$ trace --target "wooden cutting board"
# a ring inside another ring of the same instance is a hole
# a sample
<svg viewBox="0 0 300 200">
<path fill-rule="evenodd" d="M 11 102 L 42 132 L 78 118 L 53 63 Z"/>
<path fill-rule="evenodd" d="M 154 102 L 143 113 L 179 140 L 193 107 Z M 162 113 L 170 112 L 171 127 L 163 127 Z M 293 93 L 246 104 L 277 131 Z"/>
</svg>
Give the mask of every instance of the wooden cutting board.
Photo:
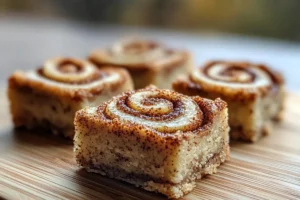
<svg viewBox="0 0 300 200">
<path fill-rule="evenodd" d="M 0 132 L 0 198 L 11 199 L 121 199 L 166 199 L 163 196 L 145 191 L 123 182 L 106 178 L 96 174 L 87 173 L 76 166 L 73 158 L 72 145 L 61 138 L 45 134 L 14 131 L 10 120 L 5 93 L 0 94 L 0 105 L 1 109 L 0 118 L 1 127 Z M 199 182 L 193 192 L 182 198 L 187 200 L 198 199 L 241 199 L 245 198 L 258 199 L 300 199 L 300 95 L 289 94 L 286 104 L 286 114 L 285 119 L 270 136 L 264 138 L 255 144 L 240 143 L 236 142 L 231 144 L 231 160 L 221 166 L 217 174 L 208 176 Z"/>
</svg>

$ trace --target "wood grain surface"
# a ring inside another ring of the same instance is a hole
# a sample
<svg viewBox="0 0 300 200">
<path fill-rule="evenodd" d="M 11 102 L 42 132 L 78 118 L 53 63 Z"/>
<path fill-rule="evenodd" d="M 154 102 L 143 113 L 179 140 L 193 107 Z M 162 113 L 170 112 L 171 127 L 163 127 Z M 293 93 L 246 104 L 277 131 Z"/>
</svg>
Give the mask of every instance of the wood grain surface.
<svg viewBox="0 0 300 200">
<path fill-rule="evenodd" d="M 136 188 L 131 185 L 80 170 L 76 165 L 73 157 L 72 144 L 61 138 L 52 136 L 48 134 L 26 132 L 13 130 L 10 120 L 5 93 L 3 91 L 0 96 L 0 121 L 1 125 L 0 136 L 0 198 L 9 199 L 121 199 L 165 199 L 165 197 Z M 269 136 L 262 139 L 256 144 L 239 143 L 235 142 L 231 144 L 231 160 L 221 166 L 217 174 L 208 176 L 199 182 L 194 191 L 182 198 L 187 200 L 200 199 L 300 199 L 300 95 L 289 94 L 284 121 L 276 127 L 274 132 Z"/>
</svg>

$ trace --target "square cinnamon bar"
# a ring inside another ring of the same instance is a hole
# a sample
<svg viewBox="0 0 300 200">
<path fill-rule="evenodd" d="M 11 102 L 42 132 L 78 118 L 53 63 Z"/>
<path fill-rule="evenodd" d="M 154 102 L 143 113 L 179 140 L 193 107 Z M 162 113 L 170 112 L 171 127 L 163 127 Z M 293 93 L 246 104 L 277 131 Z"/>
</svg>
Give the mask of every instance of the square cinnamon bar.
<svg viewBox="0 0 300 200">
<path fill-rule="evenodd" d="M 162 90 L 152 87 L 135 91 L 127 92 L 97 107 L 86 108 L 77 112 L 75 118 L 74 150 L 77 163 L 88 171 L 98 173 L 133 184 L 146 190 L 158 192 L 163 194 L 170 198 L 178 198 L 191 191 L 196 185 L 196 180 L 201 179 L 204 175 L 215 173 L 219 165 L 229 158 L 229 145 L 227 105 L 222 99 L 210 100 L 199 97 L 190 97 L 168 90 Z"/>
<path fill-rule="evenodd" d="M 219 97 L 227 102 L 229 115 L 230 135 L 232 139 L 237 139 L 254 142 L 258 140 L 262 135 L 266 135 L 270 133 L 273 125 L 282 118 L 283 107 L 285 95 L 284 84 L 283 77 L 279 73 L 264 65 L 242 62 L 213 61 L 208 63 L 204 66 L 195 70 L 188 75 L 179 77 L 173 84 L 173 89 L 176 91 L 186 95 L 193 96 L 199 95 L 203 97 L 213 99 Z"/>
<path fill-rule="evenodd" d="M 174 80 L 178 75 L 188 73 L 193 67 L 191 54 L 187 51 L 183 50 L 176 50 L 165 46 L 157 42 L 148 40 L 136 39 L 125 39 L 125 40 L 118 42 L 107 49 L 99 49 L 92 52 L 89 56 L 89 60 L 99 67 L 107 65 L 124 68 L 128 70 L 133 79 L 135 89 L 143 88 L 151 84 L 153 84 L 162 89 L 171 89 Z"/>
<path fill-rule="evenodd" d="M 108 68 L 104 68 L 100 70 L 96 67 L 87 61 L 73 58 L 56 58 L 47 61 L 42 68 L 26 72 L 18 71 L 13 74 L 9 79 L 8 94 L 11 112 L 13 121 L 16 127 L 39 128 L 50 130 L 55 134 L 61 134 L 69 138 L 73 138 L 74 134 L 74 126 L 73 124 L 75 112 L 87 106 L 95 106 L 104 101 L 108 100 L 113 96 L 132 89 L 132 82 L 128 73 L 124 69 Z"/>
</svg>

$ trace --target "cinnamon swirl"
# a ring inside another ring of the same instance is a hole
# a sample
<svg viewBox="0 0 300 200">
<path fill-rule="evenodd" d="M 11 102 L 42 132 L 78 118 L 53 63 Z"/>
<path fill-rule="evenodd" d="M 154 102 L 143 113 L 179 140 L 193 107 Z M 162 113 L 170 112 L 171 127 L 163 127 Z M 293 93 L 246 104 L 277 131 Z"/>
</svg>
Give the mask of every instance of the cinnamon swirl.
<svg viewBox="0 0 300 200">
<path fill-rule="evenodd" d="M 113 96 L 132 89 L 132 82 L 130 76 L 125 70 L 106 67 L 100 70 L 88 61 L 72 58 L 56 58 L 46 61 L 41 68 L 34 71 L 23 72 L 19 71 L 15 72 L 9 79 L 8 95 L 10 102 L 10 107 L 13 121 L 16 127 L 24 126 L 28 128 L 33 128 L 40 127 L 52 130 L 53 133 L 58 133 L 62 134 L 66 137 L 73 138 L 74 134 L 73 122 L 74 116 L 76 111 L 87 106 L 94 106 L 109 99 Z"/>
<path fill-rule="evenodd" d="M 179 78 L 173 84 L 173 89 L 178 92 L 191 96 L 198 95 L 208 98 L 215 98 L 220 97 L 228 103 L 229 115 L 229 122 L 231 129 L 231 138 L 236 139 L 240 139 L 253 142 L 260 138 L 263 135 L 269 134 L 273 123 L 281 118 L 285 94 L 283 77 L 277 72 L 263 65 L 241 62 L 235 62 L 215 61 L 207 64 L 203 67 L 194 71 L 187 76 L 183 76 Z"/>
<path fill-rule="evenodd" d="M 156 42 L 152 41 L 133 39 L 126 40 L 117 43 L 110 48 L 105 50 L 105 49 L 96 50 L 90 54 L 89 59 L 91 62 L 100 67 L 104 65 L 113 65 L 113 66 L 126 68 L 130 73 L 134 82 L 135 89 L 143 88 L 149 84 L 153 84 L 160 88 L 169 89 L 171 88 L 171 83 L 177 75 L 189 72 L 192 66 L 192 62 L 191 55 L 187 52 L 170 49 L 163 46 Z"/>
<path fill-rule="evenodd" d="M 94 172 L 125 181 L 150 191 L 155 191 L 163 194 L 171 198 L 178 198 L 192 190 L 195 186 L 195 180 L 200 178 L 204 175 L 216 172 L 216 168 L 229 157 L 227 105 L 224 101 L 217 99 L 213 101 L 199 97 L 190 97 L 168 90 L 161 90 L 154 87 L 149 87 L 141 90 L 127 92 L 110 100 L 97 107 L 87 108 L 77 112 L 75 118 L 75 125 L 74 150 L 78 164 L 90 172 Z"/>
</svg>

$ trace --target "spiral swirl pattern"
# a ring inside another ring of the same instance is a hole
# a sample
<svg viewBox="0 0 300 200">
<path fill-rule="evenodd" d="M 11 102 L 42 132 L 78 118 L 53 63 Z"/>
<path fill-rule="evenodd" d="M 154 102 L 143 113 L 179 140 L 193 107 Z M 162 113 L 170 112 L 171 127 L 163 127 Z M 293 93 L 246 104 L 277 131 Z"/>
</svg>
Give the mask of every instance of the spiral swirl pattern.
<svg viewBox="0 0 300 200">
<path fill-rule="evenodd" d="M 234 89 L 240 89 L 267 87 L 272 85 L 272 79 L 268 73 L 257 66 L 246 63 L 241 63 L 219 62 L 212 62 L 210 64 L 199 70 L 198 70 L 191 74 L 191 79 L 195 82 L 205 85 L 209 84 L 215 86 Z"/>
<path fill-rule="evenodd" d="M 101 77 L 101 74 L 97 68 L 87 61 L 78 59 L 70 58 L 54 58 L 56 59 L 47 60 L 44 65 L 41 71 L 41 74 L 46 77 L 50 79 L 58 82 L 71 83 L 84 83 L 92 81 Z"/>
<path fill-rule="evenodd" d="M 206 125 L 210 124 L 214 112 L 217 108 L 211 101 L 200 98 L 193 98 L 168 90 L 160 90 L 153 87 L 129 92 L 113 99 L 107 103 L 104 108 L 100 108 L 98 111 L 99 114 L 104 116 L 105 120 L 118 120 L 124 123 L 132 123 L 144 126 L 160 132 L 169 133 L 194 131 L 202 128 Z"/>
<path fill-rule="evenodd" d="M 132 69 L 139 68 L 152 68 L 159 65 L 167 65 L 178 62 L 185 59 L 186 56 L 184 52 L 172 50 L 168 49 L 161 45 L 153 41 L 133 39 L 128 39 L 120 42 L 115 43 L 110 49 L 106 50 L 97 50 L 92 53 L 89 57 L 90 60 L 98 65 L 105 64 L 112 64 L 116 65 L 125 66 Z"/>
<path fill-rule="evenodd" d="M 30 80 L 32 84 L 39 84 L 39 88 L 52 93 L 55 92 L 60 94 L 64 94 L 74 96 L 83 96 L 81 97 L 89 96 L 93 97 L 93 94 L 98 94 L 105 89 L 110 90 L 115 90 L 121 87 L 125 83 L 131 85 L 131 80 L 128 74 L 125 70 L 112 68 L 108 66 L 104 68 L 99 69 L 92 64 L 87 61 L 79 59 L 71 58 L 54 58 L 46 61 L 42 68 L 35 71 L 30 71 L 26 73 L 26 77 Z"/>
<path fill-rule="evenodd" d="M 167 52 L 160 46 L 156 43 L 151 41 L 133 40 L 129 40 L 123 42 L 117 43 L 113 45 L 110 51 L 111 58 L 115 61 L 113 62 L 124 64 L 124 63 L 129 64 L 135 64 L 151 62 L 164 57 L 167 55 Z"/>
</svg>

